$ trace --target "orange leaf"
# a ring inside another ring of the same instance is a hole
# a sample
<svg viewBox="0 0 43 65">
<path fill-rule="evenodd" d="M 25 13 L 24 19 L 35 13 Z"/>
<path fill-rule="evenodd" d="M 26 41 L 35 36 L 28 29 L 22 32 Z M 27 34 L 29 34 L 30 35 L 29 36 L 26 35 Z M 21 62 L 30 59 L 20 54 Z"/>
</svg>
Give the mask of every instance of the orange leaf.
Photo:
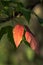
<svg viewBox="0 0 43 65">
<path fill-rule="evenodd" d="M 24 27 L 23 26 L 18 24 L 19 25 L 16 25 L 13 29 L 13 37 L 16 47 L 18 47 L 20 43 L 22 40 L 22 39 L 24 32 Z"/>
</svg>

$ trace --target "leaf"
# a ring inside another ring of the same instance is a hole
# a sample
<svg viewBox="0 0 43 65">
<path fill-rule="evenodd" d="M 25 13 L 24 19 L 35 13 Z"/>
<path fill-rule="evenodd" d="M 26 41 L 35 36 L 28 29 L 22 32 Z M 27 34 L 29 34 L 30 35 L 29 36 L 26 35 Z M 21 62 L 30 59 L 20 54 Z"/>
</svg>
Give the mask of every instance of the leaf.
<svg viewBox="0 0 43 65">
<path fill-rule="evenodd" d="M 38 54 L 39 54 L 39 43 L 36 37 L 32 36 L 32 39 L 30 45 L 33 50 Z"/>
<path fill-rule="evenodd" d="M 21 8 L 21 14 L 22 12 L 28 22 L 29 23 L 31 11 L 28 10 L 24 8 Z"/>
<path fill-rule="evenodd" d="M 30 31 L 26 31 L 25 36 L 27 42 L 30 43 L 30 47 L 38 54 L 39 54 L 39 44 L 37 38 L 36 40 L 36 36 L 35 38 L 31 33 L 28 32 Z"/>
<path fill-rule="evenodd" d="M 31 40 L 31 36 L 30 32 L 26 32 L 25 35 L 26 40 L 30 45 Z"/>
<path fill-rule="evenodd" d="M 22 6 L 19 4 L 18 3 L 16 10 L 17 8 L 17 11 L 22 13 L 25 17 L 28 22 L 29 22 L 30 18 L 31 11 L 26 9 Z"/>
<path fill-rule="evenodd" d="M 9 32 L 8 31 L 10 27 L 11 29 L 11 26 L 4 26 L 6 27 L 2 27 L 0 31 L 0 41 L 2 37 L 5 33 Z"/>
<path fill-rule="evenodd" d="M 25 38 L 28 43 L 29 45 L 30 43 L 30 47 L 38 54 L 39 54 L 39 43 L 36 37 L 35 36 L 26 25 L 24 25 L 25 27 Z"/>
<path fill-rule="evenodd" d="M 22 39 L 24 32 L 24 27 L 21 25 L 17 24 L 13 29 L 12 33 L 13 31 L 13 37 L 16 47 L 18 47 L 19 46 L 21 41 L 22 41 Z"/>
</svg>

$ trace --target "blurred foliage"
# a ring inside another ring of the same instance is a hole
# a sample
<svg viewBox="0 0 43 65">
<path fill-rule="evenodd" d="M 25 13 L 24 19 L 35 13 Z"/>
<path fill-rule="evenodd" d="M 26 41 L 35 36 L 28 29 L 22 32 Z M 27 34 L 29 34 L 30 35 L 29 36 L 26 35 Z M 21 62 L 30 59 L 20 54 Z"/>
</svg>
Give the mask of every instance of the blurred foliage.
<svg viewBox="0 0 43 65">
<path fill-rule="evenodd" d="M 41 52 L 42 53 L 42 57 L 40 58 L 36 57 L 36 59 L 35 56 L 36 56 L 34 51 L 29 47 L 28 48 L 28 44 L 27 46 L 24 44 L 24 45 L 22 44 L 23 42 L 22 41 L 21 45 L 18 49 L 17 51 L 12 37 L 12 32 L 13 26 L 14 26 L 18 23 L 22 24 L 23 25 L 27 25 L 29 28 L 28 24 L 29 25 L 28 23 L 30 23 L 31 15 L 31 13 L 33 13 L 30 9 L 26 9 L 24 5 L 24 3 L 22 3 L 17 0 L 0 0 L 0 65 L 43 65 L 43 53 Z M 41 19 L 35 14 L 37 17 L 41 25 L 43 26 L 43 19 Z M 15 13 L 18 13 L 16 17 L 15 14 Z M 28 43 L 26 41 L 23 43 L 27 43 L 26 44 Z M 41 39 L 39 35 L 39 39 L 40 38 L 39 40 Z M 39 33 L 40 35 L 40 30 Z M 42 34 L 41 36 L 43 36 Z M 22 49 L 22 51 L 20 50 Z M 35 59 L 35 61 L 33 60 Z M 22 1 L 23 1 L 24 0 L 22 0 Z M 19 16 L 19 14 L 20 14 L 20 15 Z M 37 27 L 37 26 L 36 25 L 36 27 Z M 31 28 L 31 27 L 30 26 L 30 28 Z M 39 28 L 38 27 L 38 29 L 39 29 Z M 43 31 L 43 28 L 42 29 Z M 36 29 L 35 28 L 35 30 L 36 30 Z M 33 31 L 32 30 L 32 32 L 33 32 Z M 36 31 L 35 32 L 36 34 Z M 42 31 L 42 33 L 43 33 L 43 32 Z M 6 36 L 6 34 L 7 34 L 7 35 Z M 38 35 L 37 34 L 37 36 L 38 36 Z M 43 39 L 42 38 L 42 40 L 43 40 Z M 21 47 L 22 45 L 22 48 Z M 23 49 L 24 49 L 24 50 L 23 51 Z M 42 49 L 42 51 L 43 51 L 43 50 Z M 39 54 L 39 56 L 40 56 L 40 55 Z"/>
<path fill-rule="evenodd" d="M 2 0 L 0 1 L 1 5 L 0 3 L 0 10 L 1 8 L 0 13 L 0 21 L 3 20 L 4 20 L 9 17 L 15 16 L 15 12 L 18 12 L 19 14 L 19 12 L 23 14 L 28 22 L 29 22 L 30 18 L 30 15 L 32 11 L 30 9 L 26 9 L 24 6 L 24 4 L 19 1 L 19 2 L 15 0 Z M 43 23 L 43 19 L 41 19 L 35 14 L 37 17 L 40 23 Z M 2 5 L 2 9 L 1 7 Z"/>
<path fill-rule="evenodd" d="M 28 60 L 33 61 L 35 57 L 35 53 L 29 46 L 26 50 L 26 55 L 28 59 Z"/>
<path fill-rule="evenodd" d="M 8 32 L 9 32 L 9 31 L 11 28 L 11 26 L 5 26 L 7 27 L 3 27 L 0 31 L 0 41 L 2 37 L 2 36 Z"/>
</svg>

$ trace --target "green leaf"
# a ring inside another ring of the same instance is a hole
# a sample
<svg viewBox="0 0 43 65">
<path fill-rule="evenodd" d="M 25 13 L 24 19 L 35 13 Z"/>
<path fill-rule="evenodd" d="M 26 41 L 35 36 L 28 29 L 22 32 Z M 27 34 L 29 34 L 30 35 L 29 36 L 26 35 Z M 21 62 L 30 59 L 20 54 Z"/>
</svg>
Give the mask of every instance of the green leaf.
<svg viewBox="0 0 43 65">
<path fill-rule="evenodd" d="M 16 51 L 16 46 L 15 46 L 13 38 L 13 34 L 12 31 L 13 27 L 10 27 L 7 34 L 8 40 L 12 43 L 13 47 L 13 49 L 14 47 Z"/>
<path fill-rule="evenodd" d="M 11 26 L 4 26 L 6 27 L 2 27 L 0 31 L 0 41 L 2 37 L 6 32 L 7 34 L 8 30 L 10 30 Z"/>
<path fill-rule="evenodd" d="M 28 22 L 29 22 L 30 18 L 31 11 L 29 10 L 28 10 L 19 4 L 17 4 L 16 12 L 17 10 L 17 12 L 21 12 L 25 17 Z"/>
<path fill-rule="evenodd" d="M 29 22 L 30 18 L 31 11 L 28 10 L 24 8 L 21 8 L 21 13 L 23 13 L 23 14 L 28 22 Z"/>
</svg>

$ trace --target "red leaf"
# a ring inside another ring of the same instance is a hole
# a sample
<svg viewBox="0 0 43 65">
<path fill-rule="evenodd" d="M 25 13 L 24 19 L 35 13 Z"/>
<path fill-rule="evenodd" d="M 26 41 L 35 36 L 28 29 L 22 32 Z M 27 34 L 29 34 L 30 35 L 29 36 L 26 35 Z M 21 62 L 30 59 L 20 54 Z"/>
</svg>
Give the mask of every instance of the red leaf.
<svg viewBox="0 0 43 65">
<path fill-rule="evenodd" d="M 18 47 L 20 43 L 22 40 L 22 39 L 24 32 L 24 27 L 23 26 L 18 24 L 19 25 L 16 25 L 13 29 L 13 36 L 16 47 Z"/>
<path fill-rule="evenodd" d="M 26 32 L 25 35 L 26 40 L 30 45 L 30 46 L 38 55 L 39 51 L 39 47 L 38 40 L 37 41 L 36 37 L 33 36 L 30 32 Z"/>
<path fill-rule="evenodd" d="M 36 53 L 39 54 L 39 43 L 37 39 L 35 39 L 37 38 L 32 36 L 31 38 L 32 38 L 30 45 L 33 50 L 35 50 Z"/>
<path fill-rule="evenodd" d="M 31 34 L 28 32 L 26 32 L 25 35 L 26 40 L 30 45 L 31 38 Z"/>
</svg>

